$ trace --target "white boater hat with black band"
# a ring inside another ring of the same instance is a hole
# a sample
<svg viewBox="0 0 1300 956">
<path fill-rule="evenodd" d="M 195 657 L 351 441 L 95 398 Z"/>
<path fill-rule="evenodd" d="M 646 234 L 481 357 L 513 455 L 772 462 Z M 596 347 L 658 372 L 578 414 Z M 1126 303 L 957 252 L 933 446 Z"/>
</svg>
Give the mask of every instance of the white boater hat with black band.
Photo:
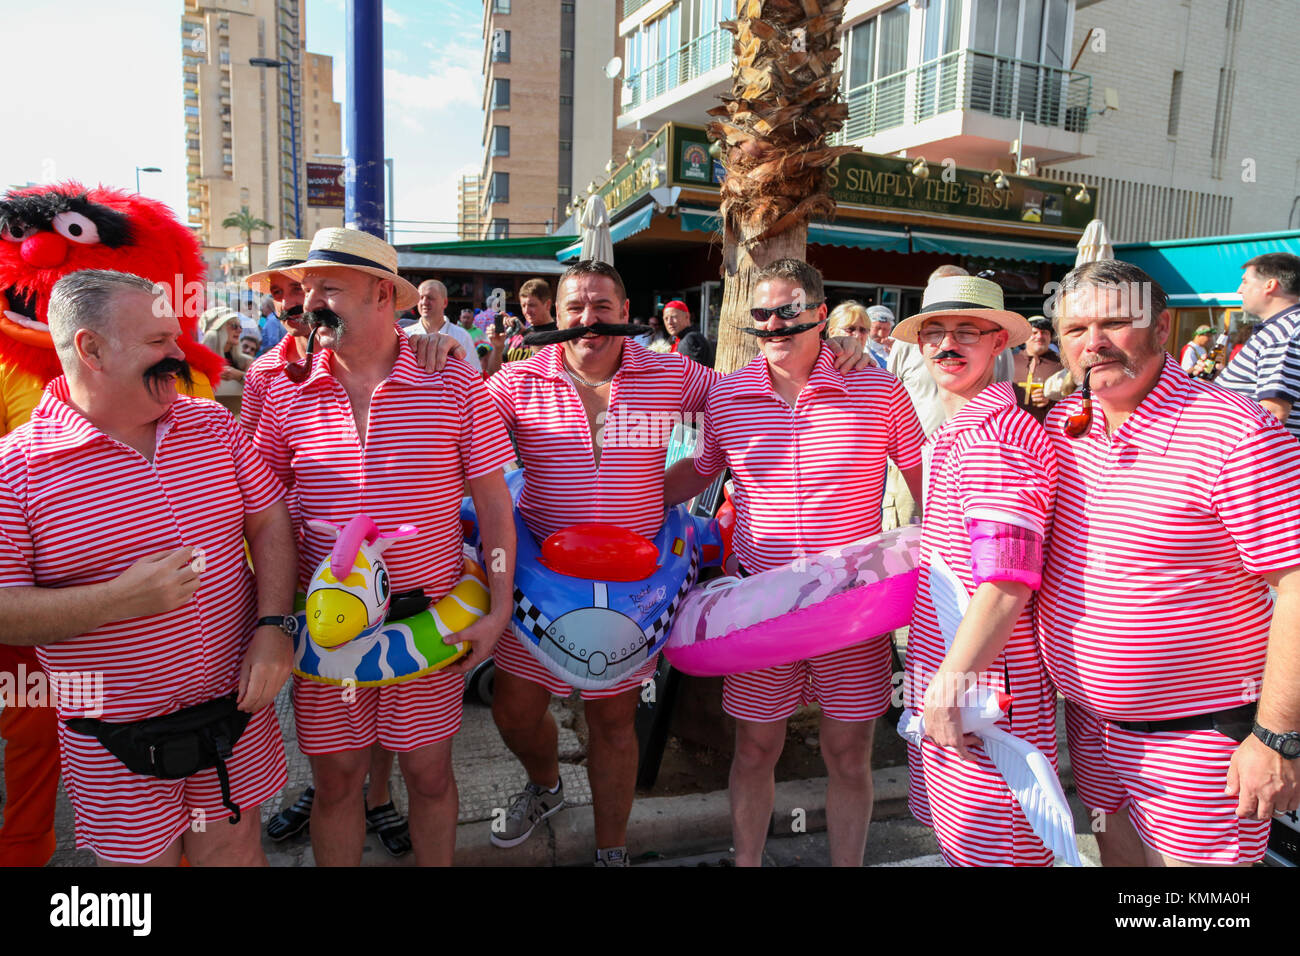
<svg viewBox="0 0 1300 956">
<path fill-rule="evenodd" d="M 272 281 L 276 275 L 283 275 L 285 269 L 302 263 L 307 257 L 311 244 L 311 240 L 296 238 L 276 240 L 268 246 L 268 264 L 266 269 L 249 275 L 244 281 L 252 290 L 263 293 L 270 293 Z"/>
<path fill-rule="evenodd" d="M 894 339 L 915 344 L 922 324 L 928 319 L 945 316 L 961 316 L 985 319 L 998 325 L 1009 333 L 1008 348 L 1013 348 L 1026 342 L 1032 330 L 1024 316 L 1004 310 L 1003 290 L 995 282 L 974 276 L 952 276 L 937 279 L 925 288 L 921 310 L 896 325 L 892 332 Z"/>
<path fill-rule="evenodd" d="M 319 230 L 314 236 L 306 259 L 295 267 L 283 270 L 285 274 L 301 281 L 305 273 L 333 269 L 346 269 L 362 272 L 392 281 L 396 288 L 396 309 L 402 310 L 412 307 L 418 302 L 419 296 L 415 286 L 397 273 L 398 255 L 396 249 L 380 238 L 359 230 L 333 227 Z"/>
</svg>

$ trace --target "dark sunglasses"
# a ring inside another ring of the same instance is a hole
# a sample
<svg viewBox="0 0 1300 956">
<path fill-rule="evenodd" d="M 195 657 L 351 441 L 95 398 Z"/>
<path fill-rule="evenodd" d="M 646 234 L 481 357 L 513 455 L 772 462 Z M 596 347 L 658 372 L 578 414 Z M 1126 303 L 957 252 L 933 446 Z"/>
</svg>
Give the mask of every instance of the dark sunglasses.
<svg viewBox="0 0 1300 956">
<path fill-rule="evenodd" d="M 788 320 L 796 318 L 805 311 L 816 308 L 823 303 L 815 302 L 801 306 L 797 303 L 792 303 L 776 308 L 765 308 L 755 307 L 750 309 L 751 318 L 756 322 L 763 322 L 774 316 L 781 319 Z"/>
</svg>

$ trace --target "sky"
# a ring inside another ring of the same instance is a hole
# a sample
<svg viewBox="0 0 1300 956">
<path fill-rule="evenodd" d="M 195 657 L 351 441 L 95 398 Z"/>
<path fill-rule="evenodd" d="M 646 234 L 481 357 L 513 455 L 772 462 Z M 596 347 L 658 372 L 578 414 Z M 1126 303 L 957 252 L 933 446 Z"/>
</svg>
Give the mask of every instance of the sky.
<svg viewBox="0 0 1300 956">
<path fill-rule="evenodd" d="M 71 179 L 135 189 L 137 166 L 158 166 L 162 173 L 140 173 L 140 191 L 169 204 L 185 220 L 186 193 L 185 148 L 181 78 L 181 0 L 59 0 L 39 6 L 27 0 L 0 0 L 0 18 L 7 39 L 5 59 L 6 91 L 0 98 L 0 187 Z M 458 177 L 481 166 L 481 0 L 394 0 L 384 3 L 385 154 L 394 159 L 395 219 L 443 222 L 439 225 L 408 223 L 398 242 L 454 240 Z M 335 57 L 335 100 L 345 105 L 345 0 L 306 0 L 307 50 Z"/>
</svg>

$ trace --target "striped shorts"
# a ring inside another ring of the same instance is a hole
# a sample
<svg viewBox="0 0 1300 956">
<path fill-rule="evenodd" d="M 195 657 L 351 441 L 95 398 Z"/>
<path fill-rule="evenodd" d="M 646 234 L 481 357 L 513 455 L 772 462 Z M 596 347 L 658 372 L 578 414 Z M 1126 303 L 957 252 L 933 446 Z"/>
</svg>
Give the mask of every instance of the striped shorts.
<svg viewBox="0 0 1300 956">
<path fill-rule="evenodd" d="M 787 719 L 800 706 L 817 701 L 826 716 L 843 721 L 861 721 L 875 719 L 888 711 L 891 699 L 891 634 L 885 633 L 846 648 L 789 664 L 725 676 L 723 691 L 723 711 L 734 718 L 759 722 L 768 722 Z"/>
<path fill-rule="evenodd" d="M 1127 805 L 1130 818 L 1143 842 L 1164 855 L 1184 862 L 1223 865 L 1258 862 L 1265 854 L 1270 822 L 1236 818 L 1237 798 L 1223 794 L 1229 762 L 1239 744 L 1215 730 L 1142 733 L 1121 729 L 1083 707 L 1067 701 L 1065 709 L 1067 740 L 1078 795 L 1088 808 L 1113 814 Z"/>
<path fill-rule="evenodd" d="M 100 858 L 119 863 L 144 863 L 156 858 L 191 827 L 225 826 L 230 813 L 221 803 L 221 788 L 216 769 L 205 770 L 183 779 L 166 780 L 133 773 L 91 736 L 73 732 L 60 721 L 59 738 L 64 783 L 75 811 L 76 847 L 90 849 Z M 287 780 L 285 754 L 274 706 L 267 706 L 252 716 L 227 763 L 232 798 L 244 816 L 257 813 L 258 806 L 284 789 Z"/>
<path fill-rule="evenodd" d="M 545 687 L 554 695 L 564 698 L 570 697 L 575 689 L 547 670 L 525 646 L 512 629 L 508 628 L 496 645 L 494 656 L 496 666 L 511 675 Z M 580 689 L 581 700 L 600 700 L 620 695 L 643 684 L 654 676 L 658 660 L 657 653 L 631 676 L 607 688 L 596 689 Z"/>
<path fill-rule="evenodd" d="M 308 756 L 367 749 L 377 742 L 391 752 L 408 752 L 452 737 L 460 728 L 464 686 L 464 676 L 438 671 L 423 677 L 390 686 L 347 688 L 293 676 L 293 702 L 298 745 Z"/>
</svg>

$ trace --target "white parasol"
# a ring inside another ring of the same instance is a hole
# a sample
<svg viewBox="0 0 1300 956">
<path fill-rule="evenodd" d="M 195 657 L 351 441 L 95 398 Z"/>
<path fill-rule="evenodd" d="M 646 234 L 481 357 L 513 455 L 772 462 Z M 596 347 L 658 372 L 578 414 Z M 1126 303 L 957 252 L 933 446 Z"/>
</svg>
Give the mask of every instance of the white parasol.
<svg viewBox="0 0 1300 956">
<path fill-rule="evenodd" d="M 580 222 L 582 233 L 581 260 L 595 259 L 613 266 L 613 245 L 606 206 L 598 194 L 593 194 L 584 206 Z"/>
<path fill-rule="evenodd" d="M 1112 242 L 1104 224 L 1100 219 L 1093 219 L 1086 227 L 1077 245 L 1078 251 L 1075 264 L 1076 267 L 1095 261 L 1114 259 L 1114 252 Z"/>
</svg>

